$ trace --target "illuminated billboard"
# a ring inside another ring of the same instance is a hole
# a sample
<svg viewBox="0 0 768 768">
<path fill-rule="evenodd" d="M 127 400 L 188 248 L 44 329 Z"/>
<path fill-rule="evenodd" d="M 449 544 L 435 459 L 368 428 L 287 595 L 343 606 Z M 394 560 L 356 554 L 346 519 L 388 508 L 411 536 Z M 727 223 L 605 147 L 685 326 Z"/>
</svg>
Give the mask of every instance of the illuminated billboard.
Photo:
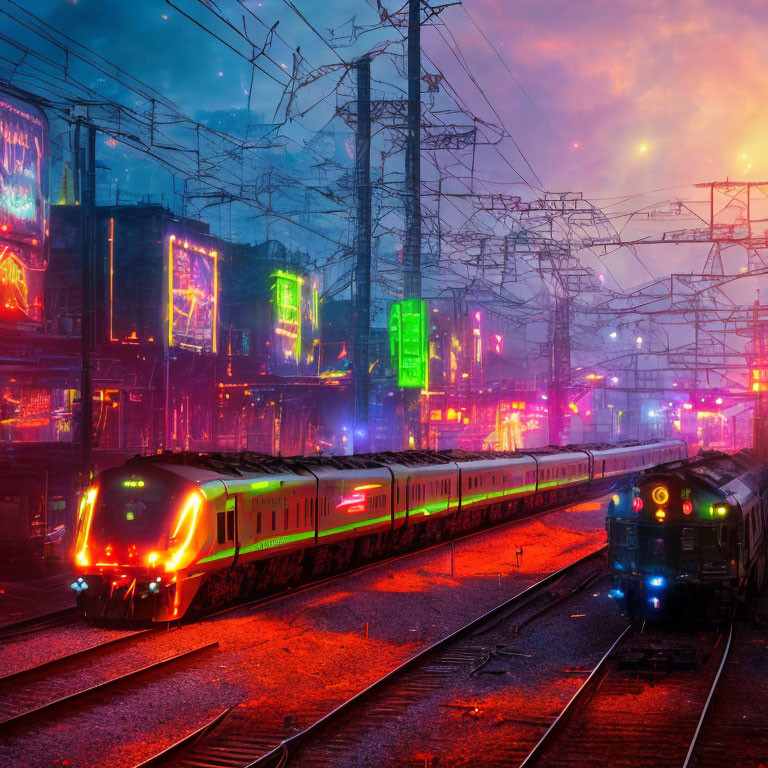
<svg viewBox="0 0 768 768">
<path fill-rule="evenodd" d="M 274 331 L 278 341 L 279 354 L 282 360 L 291 360 L 298 364 L 301 356 L 302 342 L 302 292 L 303 278 L 297 275 L 279 270 L 272 274 L 272 295 L 274 322 Z"/>
<path fill-rule="evenodd" d="M 47 196 L 49 146 L 47 120 L 43 112 L 32 105 L 0 92 L 0 320 L 41 322 L 42 318 L 43 274 L 45 267 L 45 241 L 47 233 Z"/>
<path fill-rule="evenodd" d="M 182 236 L 171 235 L 168 239 L 168 262 L 167 266 L 168 280 L 168 345 L 189 349 L 199 352 L 217 353 L 218 281 L 218 252 L 193 244 Z"/>
<path fill-rule="evenodd" d="M 397 370 L 399 387 L 428 389 L 429 335 L 426 306 L 426 302 L 420 299 L 408 299 L 392 303 L 390 311 L 389 334 L 392 363 Z"/>
</svg>

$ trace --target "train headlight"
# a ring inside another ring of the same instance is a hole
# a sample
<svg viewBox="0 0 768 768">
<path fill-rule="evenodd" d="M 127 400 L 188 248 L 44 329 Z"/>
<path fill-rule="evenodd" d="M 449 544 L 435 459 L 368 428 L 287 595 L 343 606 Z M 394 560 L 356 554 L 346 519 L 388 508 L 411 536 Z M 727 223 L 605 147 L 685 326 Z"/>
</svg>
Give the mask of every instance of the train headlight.
<svg viewBox="0 0 768 768">
<path fill-rule="evenodd" d="M 668 502 L 670 497 L 669 490 L 664 486 L 656 486 L 652 491 L 652 498 L 654 502 L 660 506 L 662 506 Z"/>
<path fill-rule="evenodd" d="M 656 511 L 655 516 L 657 520 L 661 521 L 665 520 L 666 514 L 665 510 L 661 509 L 660 509 Z"/>
<path fill-rule="evenodd" d="M 726 505 L 717 505 L 715 508 L 715 512 L 718 516 L 723 517 L 727 515 L 728 509 Z"/>
</svg>

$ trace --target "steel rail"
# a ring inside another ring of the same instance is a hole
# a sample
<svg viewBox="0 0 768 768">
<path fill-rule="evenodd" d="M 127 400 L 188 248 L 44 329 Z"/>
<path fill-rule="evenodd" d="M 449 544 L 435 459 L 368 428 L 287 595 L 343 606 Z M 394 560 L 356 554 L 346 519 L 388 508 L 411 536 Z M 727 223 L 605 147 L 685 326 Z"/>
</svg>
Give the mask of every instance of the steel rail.
<svg viewBox="0 0 768 768">
<path fill-rule="evenodd" d="M 93 694 L 119 685 L 131 679 L 200 653 L 218 646 L 218 642 L 216 641 L 175 655 L 100 683 L 59 698 L 18 714 L 0 722 L 0 733 L 17 727 L 22 723 L 48 713 L 60 707 L 65 707 Z"/>
<path fill-rule="evenodd" d="M 61 656 L 55 657 L 32 667 L 29 667 L 14 671 L 0 677 L 0 689 L 11 682 L 15 683 L 24 678 L 45 670 L 93 655 L 102 650 L 113 647 L 158 631 L 154 629 L 144 629 L 116 638 Z"/>
<path fill-rule="evenodd" d="M 209 731 L 217 726 L 231 711 L 234 707 L 228 707 L 222 711 L 213 718 L 194 731 L 187 735 L 182 737 L 168 747 L 144 761 L 136 765 L 134 768 L 153 768 L 158 765 L 166 758 L 179 751 L 186 746 L 190 746 L 197 740 L 202 737 Z"/>
<path fill-rule="evenodd" d="M 529 768 L 554 737 L 555 733 L 561 729 L 571 709 L 576 705 L 577 700 L 581 700 L 601 676 L 613 652 L 631 629 L 631 626 L 627 626 L 599 661 L 585 681 L 574 694 L 557 717 L 551 724 L 518 768 Z"/>
<path fill-rule="evenodd" d="M 338 706 L 330 712 L 299 733 L 283 741 L 276 747 L 248 764 L 243 768 L 263 768 L 275 761 L 277 765 L 283 765 L 290 755 L 291 751 L 336 719 L 427 658 L 486 624 L 492 619 L 525 601 L 539 591 L 558 579 L 606 551 L 608 547 L 604 546 L 552 573 L 519 593 L 419 652 Z"/>
<path fill-rule="evenodd" d="M 702 714 L 699 719 L 684 762 L 682 768 L 688 768 L 690 766 L 702 727 L 708 713 L 711 702 L 715 694 L 721 675 L 723 671 L 729 655 L 734 629 L 734 623 L 731 622 L 727 641 L 723 656 L 709 693 L 703 708 Z"/>
<path fill-rule="evenodd" d="M 76 607 L 68 608 L 32 617 L 9 624 L 0 626 L 0 643 L 43 629 L 51 628 L 77 622 L 82 619 L 77 612 Z"/>
</svg>

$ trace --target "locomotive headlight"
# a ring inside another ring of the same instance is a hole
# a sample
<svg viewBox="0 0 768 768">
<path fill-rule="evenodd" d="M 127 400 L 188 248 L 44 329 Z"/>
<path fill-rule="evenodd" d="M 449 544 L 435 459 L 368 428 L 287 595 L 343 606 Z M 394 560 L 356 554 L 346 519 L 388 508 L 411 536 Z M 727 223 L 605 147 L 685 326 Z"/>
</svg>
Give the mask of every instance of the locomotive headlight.
<svg viewBox="0 0 768 768">
<path fill-rule="evenodd" d="M 176 546 L 171 557 L 166 563 L 166 570 L 170 571 L 179 569 L 189 564 L 194 554 L 188 551 L 195 531 L 202 498 L 198 493 L 193 492 L 187 499 L 183 506 L 177 523 L 171 538 L 172 543 L 182 540 L 180 544 Z"/>
<path fill-rule="evenodd" d="M 728 509 L 726 505 L 717 505 L 715 508 L 715 513 L 719 516 L 723 517 L 727 515 Z"/>
<path fill-rule="evenodd" d="M 656 486 L 652 491 L 652 498 L 655 503 L 661 506 L 665 505 L 669 500 L 670 496 L 669 491 L 665 486 Z"/>
</svg>

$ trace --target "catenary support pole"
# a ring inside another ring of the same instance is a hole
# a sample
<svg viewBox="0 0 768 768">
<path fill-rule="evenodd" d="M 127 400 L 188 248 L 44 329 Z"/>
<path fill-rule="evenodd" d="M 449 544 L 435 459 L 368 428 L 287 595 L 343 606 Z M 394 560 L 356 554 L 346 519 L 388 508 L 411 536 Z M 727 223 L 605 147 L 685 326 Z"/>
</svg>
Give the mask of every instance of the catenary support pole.
<svg viewBox="0 0 768 768">
<path fill-rule="evenodd" d="M 363 57 L 356 63 L 357 83 L 357 113 L 355 189 L 357 213 L 355 245 L 356 264 L 354 288 L 354 324 L 353 346 L 354 402 L 355 415 L 354 428 L 354 449 L 356 453 L 368 452 L 371 446 L 369 420 L 370 381 L 369 370 L 369 338 L 371 317 L 370 306 L 371 284 L 371 203 L 370 158 L 371 127 L 370 112 L 370 57 Z"/>
</svg>

